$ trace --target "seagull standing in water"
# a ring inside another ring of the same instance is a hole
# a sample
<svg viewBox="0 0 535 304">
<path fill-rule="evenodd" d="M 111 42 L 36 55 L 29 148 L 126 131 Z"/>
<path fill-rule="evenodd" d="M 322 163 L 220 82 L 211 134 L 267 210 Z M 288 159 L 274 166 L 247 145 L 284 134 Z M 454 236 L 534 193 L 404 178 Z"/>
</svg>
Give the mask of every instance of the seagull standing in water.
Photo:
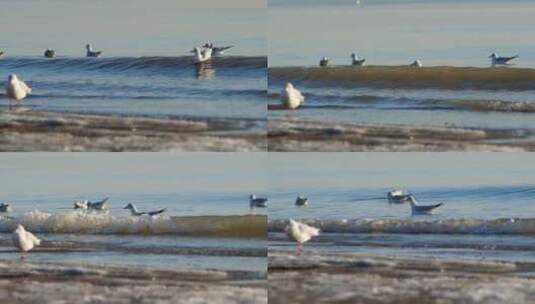
<svg viewBox="0 0 535 304">
<path fill-rule="evenodd" d="M 329 61 L 328 57 L 323 57 L 320 61 L 319 65 L 320 67 L 324 67 L 328 66 L 329 62 Z"/>
<path fill-rule="evenodd" d="M 30 94 L 31 94 L 32 90 L 25 82 L 21 80 L 14 74 L 9 74 L 8 81 L 6 85 L 6 94 L 8 98 L 9 102 L 9 110 L 11 110 L 12 100 L 20 101 L 25 98 Z"/>
<path fill-rule="evenodd" d="M 12 209 L 10 204 L 8 203 L 1 203 L 0 206 L 0 213 L 4 213 L 11 212 L 11 208 Z"/>
<path fill-rule="evenodd" d="M 196 47 L 194 50 L 195 55 L 194 60 L 196 64 L 198 64 L 206 62 L 212 59 L 212 48 L 202 48 Z"/>
<path fill-rule="evenodd" d="M 123 208 L 124 209 L 129 209 L 131 212 L 132 216 L 138 216 L 147 215 L 151 216 L 151 217 L 165 212 L 168 209 L 164 208 L 159 210 L 144 212 L 142 212 L 138 211 L 138 210 L 134 204 L 130 203 L 128 205 Z"/>
<path fill-rule="evenodd" d="M 493 66 L 496 65 L 504 65 L 508 64 L 508 62 L 516 58 L 518 58 L 518 55 L 517 55 L 510 57 L 500 57 L 495 53 L 493 53 L 488 57 L 491 58 L 491 62 Z"/>
<path fill-rule="evenodd" d="M 82 200 L 74 203 L 74 209 L 90 210 L 95 211 L 102 211 L 106 210 L 108 206 L 107 202 L 109 198 L 104 198 L 103 200 L 95 202 L 91 202 L 87 200 Z"/>
<path fill-rule="evenodd" d="M 298 246 L 297 251 L 297 255 L 301 254 L 303 250 L 303 244 L 310 240 L 313 236 L 318 236 L 321 230 L 296 221 L 292 219 L 290 219 L 288 224 L 285 229 L 287 236 L 292 240 L 297 242 Z"/>
<path fill-rule="evenodd" d="M 409 67 L 419 68 L 423 67 L 422 62 L 418 59 L 417 58 L 414 62 L 409 65 Z"/>
<path fill-rule="evenodd" d="M 93 50 L 91 44 L 87 44 L 86 47 L 86 57 L 98 57 L 100 56 L 102 52 L 100 51 Z"/>
<path fill-rule="evenodd" d="M 255 207 L 259 208 L 263 208 L 267 207 L 268 198 L 262 198 L 258 197 L 257 198 L 255 194 L 251 194 L 249 198 L 250 206 L 251 208 L 255 208 Z"/>
<path fill-rule="evenodd" d="M 413 214 L 431 214 L 434 210 L 435 209 L 443 205 L 443 203 L 441 203 L 430 205 L 419 205 L 416 199 L 413 195 L 409 195 L 409 202 L 411 206 L 412 215 Z"/>
<path fill-rule="evenodd" d="M 297 206 L 307 206 L 308 204 L 308 198 L 302 196 L 298 196 L 296 199 L 295 204 Z"/>
<path fill-rule="evenodd" d="M 30 232 L 25 230 L 23 226 L 19 224 L 14 232 L 12 236 L 12 240 L 13 240 L 15 246 L 23 253 L 30 251 L 34 246 L 39 246 L 41 241 Z"/>
<path fill-rule="evenodd" d="M 359 59 L 358 55 L 356 53 L 352 53 L 351 55 L 352 61 L 352 65 L 357 66 L 364 66 L 365 64 L 366 59 Z"/>
<path fill-rule="evenodd" d="M 301 92 L 295 88 L 294 87 L 291 83 L 287 83 L 284 89 L 282 90 L 281 95 L 281 101 L 284 108 L 288 109 L 292 109 L 292 110 L 297 108 L 303 103 L 305 99 Z"/>
</svg>

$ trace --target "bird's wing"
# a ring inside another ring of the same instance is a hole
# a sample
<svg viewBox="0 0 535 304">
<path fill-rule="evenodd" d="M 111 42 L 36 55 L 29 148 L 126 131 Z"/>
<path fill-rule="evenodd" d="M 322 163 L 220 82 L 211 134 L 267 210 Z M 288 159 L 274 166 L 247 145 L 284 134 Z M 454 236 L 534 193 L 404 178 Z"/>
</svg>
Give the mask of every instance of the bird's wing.
<svg viewBox="0 0 535 304">
<path fill-rule="evenodd" d="M 32 90 L 24 81 L 20 81 L 20 86 L 28 93 L 26 94 L 31 94 Z"/>
<path fill-rule="evenodd" d="M 168 209 L 166 208 L 161 209 L 156 211 L 146 212 L 151 216 L 163 213 L 164 212 Z"/>
<path fill-rule="evenodd" d="M 30 232 L 28 231 L 26 231 L 26 237 L 32 241 L 35 245 L 40 245 L 40 239 L 39 239 L 34 235 Z"/>
<path fill-rule="evenodd" d="M 300 223 L 298 223 L 298 227 L 301 232 L 311 236 L 315 236 L 319 235 L 319 229 Z"/>
</svg>

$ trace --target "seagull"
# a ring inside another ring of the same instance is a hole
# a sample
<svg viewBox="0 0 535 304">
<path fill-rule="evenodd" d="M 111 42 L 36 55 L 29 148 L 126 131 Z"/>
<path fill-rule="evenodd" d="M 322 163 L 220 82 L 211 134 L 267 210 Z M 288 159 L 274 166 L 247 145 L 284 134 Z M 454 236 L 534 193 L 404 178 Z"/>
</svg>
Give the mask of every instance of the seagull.
<svg viewBox="0 0 535 304">
<path fill-rule="evenodd" d="M 12 99 L 19 101 L 23 99 L 28 95 L 31 94 L 32 90 L 24 81 L 18 79 L 17 75 L 13 74 L 9 74 L 8 81 L 6 85 L 6 94 L 8 98 L 9 102 L 9 109 L 11 110 Z"/>
<path fill-rule="evenodd" d="M 420 60 L 418 59 L 417 58 L 414 62 L 409 65 L 409 67 L 421 68 L 423 66 Z"/>
<path fill-rule="evenodd" d="M 87 44 L 86 47 L 86 57 L 98 57 L 100 56 L 102 52 L 101 51 L 97 51 L 93 50 L 91 44 Z"/>
<path fill-rule="evenodd" d="M 508 62 L 516 58 L 518 58 L 518 55 L 517 55 L 510 57 L 500 57 L 495 53 L 493 53 L 488 57 L 491 58 L 492 65 L 504 65 L 508 64 Z"/>
<path fill-rule="evenodd" d="M 387 193 L 387 198 L 390 203 L 402 204 L 408 201 L 411 194 L 406 192 L 402 190 L 392 190 Z"/>
<path fill-rule="evenodd" d="M 352 65 L 357 66 L 364 66 L 365 64 L 366 59 L 359 59 L 356 53 L 352 53 L 351 55 L 352 61 Z"/>
<path fill-rule="evenodd" d="M 55 50 L 51 49 L 47 48 L 49 49 L 46 49 L 44 53 L 44 57 L 49 58 L 53 58 L 57 55 L 56 54 Z"/>
<path fill-rule="evenodd" d="M 167 209 L 165 208 L 158 210 L 146 212 L 142 212 L 138 211 L 135 205 L 131 203 L 128 204 L 128 205 L 123 208 L 124 209 L 129 209 L 131 212 L 132 216 L 140 216 L 145 215 L 154 216 L 162 213 L 166 211 Z"/>
<path fill-rule="evenodd" d="M 14 232 L 12 237 L 14 244 L 20 251 L 24 253 L 29 251 L 35 246 L 39 246 L 41 241 L 30 232 L 25 230 L 23 226 L 19 224 Z"/>
<path fill-rule="evenodd" d="M 329 60 L 327 57 L 323 57 L 320 61 L 319 65 L 320 67 L 324 67 L 328 66 Z"/>
<path fill-rule="evenodd" d="M 285 229 L 286 233 L 290 239 L 296 241 L 298 244 L 297 251 L 297 255 L 301 254 L 303 250 L 303 244 L 310 240 L 313 237 L 319 235 L 320 230 L 314 227 L 309 226 L 305 224 L 290 219 L 289 224 Z"/>
<path fill-rule="evenodd" d="M 255 194 L 251 194 L 249 198 L 251 208 L 257 207 L 259 208 L 263 208 L 267 207 L 268 198 L 264 198 L 256 197 Z"/>
<path fill-rule="evenodd" d="M 209 61 L 211 59 L 212 55 L 212 48 L 200 48 L 196 47 L 194 50 L 195 55 L 194 60 L 196 64 L 197 64 Z"/>
<path fill-rule="evenodd" d="M 435 204 L 433 205 L 418 205 L 417 201 L 413 195 L 409 195 L 409 201 L 411 206 L 412 214 L 429 214 L 433 212 L 433 210 L 443 205 L 442 203 Z"/>
<path fill-rule="evenodd" d="M 0 213 L 4 213 L 11 212 L 11 204 L 7 203 L 0 203 Z"/>
<path fill-rule="evenodd" d="M 101 211 L 106 210 L 108 206 L 107 207 L 107 202 L 109 198 L 104 198 L 103 200 L 95 202 L 91 202 L 87 200 L 82 200 L 74 203 L 74 209 L 92 210 Z"/>
<path fill-rule="evenodd" d="M 308 204 L 308 198 L 300 196 L 299 195 L 296 199 L 295 204 L 297 206 L 307 206 Z"/>
<path fill-rule="evenodd" d="M 5 53 L 4 51 L 0 51 L 0 57 L 3 57 Z"/>
<path fill-rule="evenodd" d="M 292 109 L 292 110 L 297 108 L 303 103 L 305 99 L 304 97 L 299 90 L 295 89 L 293 85 L 291 83 L 287 83 L 285 88 L 282 90 L 281 95 L 281 101 L 284 108 L 288 109 Z"/>
</svg>

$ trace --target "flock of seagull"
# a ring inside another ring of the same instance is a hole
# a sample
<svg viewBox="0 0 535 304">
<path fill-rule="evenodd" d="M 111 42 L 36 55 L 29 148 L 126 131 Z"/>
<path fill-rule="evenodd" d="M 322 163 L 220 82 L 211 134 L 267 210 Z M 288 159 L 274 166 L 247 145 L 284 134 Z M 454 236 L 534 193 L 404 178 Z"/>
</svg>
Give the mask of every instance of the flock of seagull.
<svg viewBox="0 0 535 304">
<path fill-rule="evenodd" d="M 32 89 L 22 80 L 15 74 L 10 74 L 8 77 L 8 81 L 6 85 L 6 95 L 9 101 L 8 109 L 12 110 L 12 101 L 19 103 L 29 95 L 32 93 Z M 212 44 L 214 43 L 206 43 L 200 47 L 196 47 L 190 52 L 194 53 L 193 61 L 196 65 L 210 62 L 213 56 L 221 56 L 229 49 L 233 47 L 232 45 L 219 47 Z M 86 57 L 93 58 L 101 57 L 102 51 L 94 50 L 91 44 L 86 44 Z M 47 48 L 44 52 L 44 58 L 55 58 L 57 55 L 54 49 Z M 2 57 L 6 54 L 2 51 L 0 51 L 0 57 Z"/>
<path fill-rule="evenodd" d="M 307 224 L 290 219 L 284 230 L 290 240 L 297 242 L 297 255 L 300 255 L 303 251 L 303 245 L 313 237 L 319 236 L 320 232 L 320 229 L 307 225 Z M 403 190 L 396 189 L 388 192 L 386 197 L 389 202 L 395 204 L 403 204 L 408 202 L 411 207 L 411 211 L 413 215 L 422 214 L 431 214 L 434 210 L 443 205 L 442 203 L 427 205 L 422 205 L 418 203 L 414 195 Z M 295 204 L 298 206 L 304 206 L 308 205 L 308 199 L 299 195 L 296 200 Z"/>
<path fill-rule="evenodd" d="M 492 53 L 489 57 L 491 60 L 491 66 L 502 65 L 507 65 L 510 61 L 519 57 L 518 55 L 507 57 L 500 56 L 496 53 Z M 359 58 L 357 53 L 351 53 L 351 65 L 356 66 L 365 66 L 366 60 L 365 58 Z M 325 56 L 320 60 L 319 65 L 321 67 L 326 67 L 330 64 L 330 59 Z M 420 59 L 415 59 L 408 67 L 414 67 L 419 68 L 424 67 Z"/>
<path fill-rule="evenodd" d="M 282 90 L 280 96 L 281 105 L 284 109 L 293 110 L 297 109 L 299 107 L 304 103 L 305 99 L 303 95 L 292 83 L 288 82 Z M 518 55 L 513 56 L 509 57 L 503 57 L 499 56 L 495 53 L 492 53 L 489 57 L 491 61 L 492 66 L 501 65 L 507 65 L 512 60 L 518 58 Z M 360 59 L 356 53 L 352 53 L 351 56 L 352 62 L 350 63 L 354 66 L 364 66 L 366 61 L 365 58 Z M 417 59 L 408 66 L 414 68 L 419 68 L 423 67 L 422 62 L 418 59 Z M 328 57 L 324 57 L 320 60 L 319 65 L 321 67 L 327 67 L 330 61 Z"/>
</svg>

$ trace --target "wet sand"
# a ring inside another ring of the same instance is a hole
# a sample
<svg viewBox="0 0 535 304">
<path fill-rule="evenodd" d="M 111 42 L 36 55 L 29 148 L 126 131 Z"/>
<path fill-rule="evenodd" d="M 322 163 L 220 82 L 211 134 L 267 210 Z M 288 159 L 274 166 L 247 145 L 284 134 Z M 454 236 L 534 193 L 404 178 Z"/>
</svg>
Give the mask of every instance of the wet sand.
<svg viewBox="0 0 535 304">
<path fill-rule="evenodd" d="M 401 125 L 325 122 L 302 119 L 295 117 L 289 117 L 282 119 L 270 118 L 268 122 L 268 151 L 287 151 L 291 152 L 310 151 L 330 152 L 335 151 L 366 151 L 376 152 L 385 151 L 498 151 L 502 152 L 521 151 L 535 151 L 535 139 L 525 139 L 523 135 L 510 131 L 466 129 L 453 126 L 443 127 L 417 127 Z"/>
<path fill-rule="evenodd" d="M 266 279 L 253 272 L 193 270 L 157 270 L 145 268 L 89 266 L 71 264 L 41 263 L 26 261 L 0 261 L 0 302 L 5 303 L 209 303 L 267 303 Z"/>
<path fill-rule="evenodd" d="M 535 279 L 521 275 L 535 270 L 535 265 L 529 264 L 482 261 L 447 261 L 430 258 L 391 257 L 354 253 L 321 253 L 307 252 L 305 247 L 305 252 L 300 258 L 291 253 L 269 251 L 269 303 L 428 303 L 535 303 Z"/>
<path fill-rule="evenodd" d="M 247 131 L 254 122 L 234 119 L 220 120 L 215 119 L 194 121 L 178 119 L 161 119 L 137 117 L 122 117 L 31 111 L 20 111 L 0 112 L 0 151 L 265 151 L 266 147 L 265 133 L 260 131 Z"/>
</svg>

